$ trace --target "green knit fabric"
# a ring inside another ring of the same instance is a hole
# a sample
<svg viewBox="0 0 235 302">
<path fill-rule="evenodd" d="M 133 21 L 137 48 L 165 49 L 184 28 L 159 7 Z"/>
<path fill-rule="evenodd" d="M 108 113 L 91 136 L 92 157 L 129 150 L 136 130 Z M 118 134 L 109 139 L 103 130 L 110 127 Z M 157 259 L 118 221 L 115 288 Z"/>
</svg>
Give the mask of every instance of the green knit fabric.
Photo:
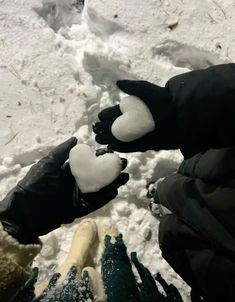
<svg viewBox="0 0 235 302">
<path fill-rule="evenodd" d="M 112 244 L 110 235 L 105 237 L 105 247 L 102 259 L 102 275 L 107 302 L 183 302 L 181 296 L 176 288 L 172 284 L 168 285 L 161 275 L 157 274 L 155 278 L 151 275 L 150 271 L 137 259 L 136 253 L 131 253 L 131 259 L 137 270 L 141 280 L 140 284 L 137 282 L 133 273 L 131 263 L 126 251 L 126 247 L 123 241 L 121 233 L 116 239 L 116 243 Z M 160 293 L 158 289 L 158 285 L 159 283 L 164 290 L 165 294 Z"/>
<path fill-rule="evenodd" d="M 116 241 L 113 245 L 111 242 L 111 237 L 106 235 L 105 240 L 105 247 L 104 252 L 102 258 L 102 275 L 105 292 L 107 298 L 107 302 L 132 302 L 139 302 L 140 300 L 138 288 L 135 278 L 133 274 L 130 261 L 126 251 L 126 247 L 123 241 L 121 233 L 116 239 Z"/>
<path fill-rule="evenodd" d="M 134 252 L 132 253 L 131 254 L 131 259 L 135 266 L 137 270 L 141 280 L 141 283 L 138 283 L 138 285 L 140 293 L 141 301 L 144 302 L 150 302 L 154 301 L 161 302 L 183 302 L 183 301 L 180 294 L 175 286 L 171 284 L 169 286 L 159 273 L 156 275 L 155 280 L 148 269 L 141 263 L 139 261 L 135 252 Z M 159 283 L 165 292 L 164 296 L 158 289 L 156 281 Z"/>
</svg>

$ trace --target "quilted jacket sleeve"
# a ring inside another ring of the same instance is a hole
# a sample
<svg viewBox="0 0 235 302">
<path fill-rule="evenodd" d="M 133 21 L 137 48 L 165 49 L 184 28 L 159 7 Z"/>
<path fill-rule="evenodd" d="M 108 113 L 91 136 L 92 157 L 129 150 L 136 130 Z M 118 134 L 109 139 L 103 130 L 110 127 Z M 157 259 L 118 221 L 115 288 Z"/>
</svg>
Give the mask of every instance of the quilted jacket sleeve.
<svg viewBox="0 0 235 302">
<path fill-rule="evenodd" d="M 170 79 L 166 85 L 176 109 L 176 114 L 178 123 L 179 141 L 179 146 L 185 158 L 189 158 L 199 152 L 212 148 L 219 148 L 235 146 L 235 63 L 213 66 L 207 69 L 194 71 L 179 75 Z"/>
</svg>

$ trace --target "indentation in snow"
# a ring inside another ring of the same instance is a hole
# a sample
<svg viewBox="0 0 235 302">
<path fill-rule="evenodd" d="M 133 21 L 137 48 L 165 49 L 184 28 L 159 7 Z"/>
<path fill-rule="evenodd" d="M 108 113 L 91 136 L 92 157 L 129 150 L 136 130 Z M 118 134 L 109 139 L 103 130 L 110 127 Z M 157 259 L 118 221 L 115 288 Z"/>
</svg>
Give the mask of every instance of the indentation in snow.
<svg viewBox="0 0 235 302">
<path fill-rule="evenodd" d="M 168 59 L 174 66 L 183 68 L 187 68 L 191 70 L 203 69 L 213 65 L 224 63 L 221 59 L 219 59 L 216 55 L 206 51 L 193 46 L 180 43 L 172 40 L 168 40 L 163 42 L 163 43 L 152 48 L 153 57 L 157 57 L 156 56 Z"/>
<path fill-rule="evenodd" d="M 43 18 L 53 30 L 57 32 L 59 29 L 65 26 L 70 26 L 73 24 L 80 23 L 81 19 L 80 13 L 81 13 L 84 3 L 84 1 L 64 0 L 43 0 L 42 3 L 42 7 L 38 8 L 35 8 L 36 13 L 37 12 L 39 16 Z"/>
</svg>

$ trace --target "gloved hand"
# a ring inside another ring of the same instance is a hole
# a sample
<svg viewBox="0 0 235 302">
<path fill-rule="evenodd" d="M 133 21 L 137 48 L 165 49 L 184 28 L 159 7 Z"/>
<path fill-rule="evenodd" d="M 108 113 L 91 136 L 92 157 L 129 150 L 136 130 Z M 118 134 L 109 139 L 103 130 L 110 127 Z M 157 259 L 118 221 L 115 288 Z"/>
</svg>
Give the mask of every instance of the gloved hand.
<svg viewBox="0 0 235 302">
<path fill-rule="evenodd" d="M 77 139 L 71 138 L 54 149 L 31 168 L 25 177 L 11 190 L 0 204 L 0 221 L 3 225 L 6 231 L 14 237 L 21 243 L 25 244 L 38 242 L 38 236 L 43 235 L 61 226 L 61 224 L 70 223 L 76 218 L 87 214 L 101 207 L 116 196 L 118 187 L 124 184 L 128 181 L 128 174 L 122 172 L 119 176 L 112 184 L 95 193 L 85 194 L 81 194 L 72 174 L 68 163 L 64 164 L 68 158 L 70 150 L 76 145 Z"/>
<path fill-rule="evenodd" d="M 97 192 L 87 193 L 83 193 L 80 191 L 78 186 L 77 185 L 74 192 L 74 196 L 75 200 L 79 199 L 79 203 L 77 205 L 78 210 L 82 217 L 83 216 L 84 216 L 91 212 L 92 212 L 102 207 L 111 200 L 115 198 L 117 196 L 118 192 L 118 188 L 126 183 L 129 179 L 129 175 L 126 173 L 121 173 L 111 184 L 103 188 Z M 96 156 L 100 156 L 104 154 L 105 153 L 113 153 L 113 151 L 109 149 L 103 148 L 102 149 L 98 149 L 96 152 Z M 121 158 L 122 162 L 122 170 L 126 169 L 127 164 L 127 160 L 123 158 Z"/>
<path fill-rule="evenodd" d="M 160 87 L 145 81 L 137 81 L 121 80 L 117 82 L 117 86 L 125 93 L 138 97 L 147 105 L 152 115 L 156 125 L 155 130 L 151 132 L 139 139 L 129 142 L 122 142 L 118 140 L 112 135 L 111 128 L 114 121 L 122 114 L 118 105 L 105 109 L 98 114 L 100 121 L 93 126 L 93 129 L 96 134 L 96 141 L 100 144 L 108 144 L 108 148 L 121 152 L 132 152 L 152 150 L 170 149 L 174 149 L 178 148 L 176 112 L 167 88 Z"/>
<path fill-rule="evenodd" d="M 154 279 L 153 277 L 148 269 L 140 262 L 139 261 L 135 252 L 131 252 L 131 259 L 137 270 L 140 277 L 141 281 L 138 285 L 140 293 L 141 301 L 142 302 L 149 302 L 153 301 L 164 302 L 183 302 L 182 298 L 178 290 L 173 284 L 169 284 L 169 286 L 167 283 L 162 277 L 159 272 Z M 158 286 L 155 280 L 159 283 L 165 292 L 165 294 L 163 294 L 159 291 Z"/>
</svg>

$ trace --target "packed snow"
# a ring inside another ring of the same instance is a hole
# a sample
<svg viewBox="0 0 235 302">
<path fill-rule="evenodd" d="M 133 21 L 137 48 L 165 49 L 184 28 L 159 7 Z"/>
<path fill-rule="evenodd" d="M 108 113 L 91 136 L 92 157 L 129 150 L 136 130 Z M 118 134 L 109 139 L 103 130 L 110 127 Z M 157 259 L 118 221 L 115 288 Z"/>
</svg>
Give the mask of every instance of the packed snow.
<svg viewBox="0 0 235 302">
<path fill-rule="evenodd" d="M 114 83 L 119 79 L 135 79 L 146 80 L 163 86 L 170 77 L 187 71 L 207 67 L 214 64 L 230 62 L 235 59 L 235 40 L 233 36 L 235 21 L 235 9 L 233 0 L 197 1 L 175 0 L 86 0 L 82 11 L 79 1 L 73 1 L 73 9 L 70 1 L 40 0 L 0 0 L 0 125 L 1 129 L 0 142 L 0 193 L 1 199 L 25 174 L 30 166 L 55 146 L 74 135 L 78 137 L 79 143 L 97 148 L 92 131 L 92 123 L 97 121 L 97 113 L 104 108 L 118 104 L 123 96 Z M 113 224 L 122 232 L 129 251 L 136 251 L 140 260 L 154 273 L 158 271 L 170 282 L 177 286 L 182 294 L 185 302 L 189 300 L 189 288 L 161 257 L 157 239 L 158 222 L 147 209 L 146 185 L 150 182 L 175 172 L 182 159 L 179 151 L 162 151 L 131 154 L 126 155 L 128 162 L 127 170 L 130 174 L 130 181 L 119 190 L 119 196 L 102 209 L 90 215 L 99 223 Z M 44 247 L 36 262 L 40 266 L 41 278 L 46 280 L 67 255 L 73 234 L 78 222 L 64 226 L 42 238 Z M 91 258 L 95 266 L 100 266 L 100 247 L 92 251 Z"/>
<path fill-rule="evenodd" d="M 140 138 L 148 133 L 153 131 L 155 128 L 155 123 L 151 113 L 149 109 L 142 100 L 138 98 L 133 96 L 129 96 L 122 99 L 120 103 L 120 108 L 122 115 L 120 116 L 113 122 L 111 130 L 114 137 L 123 142 L 129 142 Z"/>
<path fill-rule="evenodd" d="M 78 144 L 70 150 L 69 158 L 69 162 L 72 173 L 76 180 L 78 186 L 82 193 L 96 192 L 110 184 L 118 177 L 121 171 L 122 167 L 122 162 L 118 155 L 111 153 L 106 153 L 97 157 L 95 153 L 88 145 L 82 144 Z"/>
</svg>

